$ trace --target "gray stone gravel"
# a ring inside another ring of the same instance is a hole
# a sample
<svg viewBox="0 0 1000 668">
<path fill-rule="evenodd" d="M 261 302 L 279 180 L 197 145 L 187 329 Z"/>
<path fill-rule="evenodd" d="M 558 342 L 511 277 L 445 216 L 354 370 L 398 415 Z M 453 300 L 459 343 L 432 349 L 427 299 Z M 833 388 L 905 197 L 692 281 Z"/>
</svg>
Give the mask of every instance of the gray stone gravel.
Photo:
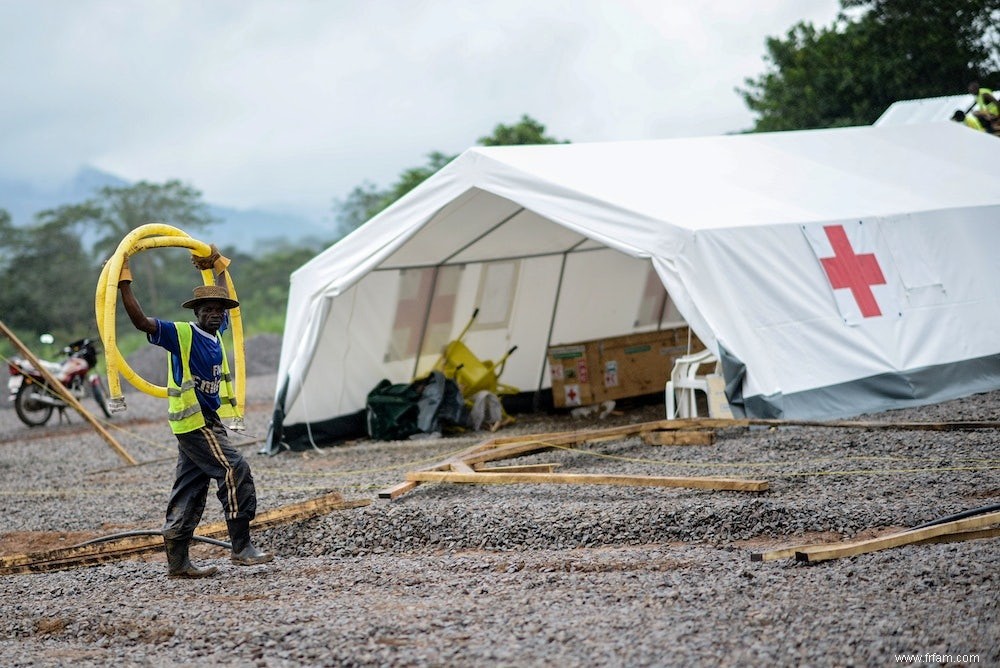
<svg viewBox="0 0 1000 668">
<path fill-rule="evenodd" d="M 559 462 L 559 472 L 726 476 L 767 479 L 772 489 L 762 494 L 611 486 L 424 485 L 392 502 L 375 499 L 377 492 L 403 480 L 405 472 L 485 439 L 484 435 L 405 442 L 359 441 L 321 450 L 262 457 L 254 440 L 265 435 L 275 383 L 274 373 L 250 376 L 248 437 L 238 438 L 254 470 L 262 510 L 336 491 L 349 499 L 373 499 L 370 505 L 260 532 L 257 541 L 280 557 L 273 565 L 238 569 L 218 547 L 197 546 L 198 561 L 219 565 L 221 574 L 207 582 L 164 579 L 163 554 L 58 573 L 0 577 L 0 657 L 10 666 L 108 665 L 549 666 L 777 665 L 859 666 L 895 664 L 895 654 L 977 655 L 968 665 L 1000 665 L 999 539 L 906 547 L 813 565 L 751 561 L 750 554 L 771 547 L 840 540 L 918 524 L 967 509 L 1000 502 L 1000 467 L 995 430 L 949 432 L 804 428 L 724 430 L 713 446 L 650 447 L 634 438 L 536 454 L 519 462 Z M 111 421 L 122 443 L 143 465 L 129 468 L 77 418 L 41 432 L 21 427 L 12 411 L 0 411 L 0 541 L 14 532 L 67 532 L 66 545 L 88 535 L 159 527 L 173 471 L 173 443 L 158 401 L 132 392 L 128 413 Z M 878 421 L 1000 420 L 1000 391 L 933 406 L 868 416 Z M 660 419 L 662 406 L 634 408 L 603 422 L 555 416 L 523 416 L 504 436 Z M 210 496 L 205 521 L 221 520 L 218 503 Z"/>
</svg>

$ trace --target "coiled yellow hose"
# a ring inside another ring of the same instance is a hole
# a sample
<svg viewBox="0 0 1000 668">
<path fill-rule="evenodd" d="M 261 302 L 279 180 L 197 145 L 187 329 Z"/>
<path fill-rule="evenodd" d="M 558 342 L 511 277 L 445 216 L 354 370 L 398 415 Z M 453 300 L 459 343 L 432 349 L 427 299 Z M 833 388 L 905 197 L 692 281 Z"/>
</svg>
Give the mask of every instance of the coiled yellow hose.
<svg viewBox="0 0 1000 668">
<path fill-rule="evenodd" d="M 208 257 L 212 252 L 209 245 L 193 238 L 178 228 L 164 224 L 146 224 L 135 229 L 123 238 L 113 255 L 105 264 L 98 282 L 95 297 L 95 314 L 101 339 L 105 350 L 109 392 L 109 409 L 113 412 L 125 411 L 126 407 L 121 388 L 121 376 L 141 392 L 160 398 L 167 398 L 167 388 L 154 385 L 141 377 L 131 368 L 118 349 L 116 339 L 116 315 L 118 282 L 125 259 L 140 252 L 153 248 L 176 247 L 189 249 L 193 256 Z M 240 416 L 244 407 L 246 380 L 245 351 L 241 310 L 237 307 L 229 310 L 235 368 L 235 395 Z M 232 299 L 238 299 L 231 276 L 227 270 L 225 274 L 227 288 Z M 201 270 L 204 285 L 215 285 L 212 270 Z M 236 420 L 242 422 L 242 416 Z"/>
</svg>

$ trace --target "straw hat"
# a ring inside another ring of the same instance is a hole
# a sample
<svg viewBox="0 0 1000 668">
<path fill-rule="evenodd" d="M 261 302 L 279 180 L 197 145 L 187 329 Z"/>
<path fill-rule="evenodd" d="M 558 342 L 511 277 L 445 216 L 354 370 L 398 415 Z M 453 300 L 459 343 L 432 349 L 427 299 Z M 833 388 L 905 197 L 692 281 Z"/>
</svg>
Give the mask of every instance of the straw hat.
<svg viewBox="0 0 1000 668">
<path fill-rule="evenodd" d="M 204 285 L 193 288 L 193 298 L 182 303 L 181 307 L 193 309 L 206 301 L 217 301 L 222 302 L 225 308 L 230 309 L 235 308 L 239 306 L 239 302 L 230 298 L 227 290 L 224 286 L 212 285 Z"/>
</svg>

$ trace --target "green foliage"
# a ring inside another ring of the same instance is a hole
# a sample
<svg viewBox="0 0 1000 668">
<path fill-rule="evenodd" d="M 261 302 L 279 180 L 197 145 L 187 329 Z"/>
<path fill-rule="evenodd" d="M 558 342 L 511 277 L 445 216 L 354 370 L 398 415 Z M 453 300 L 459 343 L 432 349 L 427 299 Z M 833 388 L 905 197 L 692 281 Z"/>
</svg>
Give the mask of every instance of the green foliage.
<svg viewBox="0 0 1000 668">
<path fill-rule="evenodd" d="M 81 337 L 98 338 L 94 303 L 95 293 L 104 260 L 111 255 L 123 237 L 134 228 L 150 222 L 162 222 L 191 233 L 210 224 L 198 191 L 175 180 L 161 185 L 142 182 L 126 188 L 104 188 L 89 200 L 41 212 L 32 227 L 15 227 L 6 211 L 0 210 L 0 305 L 1 318 L 26 344 L 35 348 L 40 333 L 51 332 L 59 344 Z M 309 246 L 273 245 L 267 253 L 247 255 L 225 247 L 219 239 L 223 252 L 233 260 L 231 272 L 240 297 L 246 333 L 280 333 L 283 328 L 290 273 L 316 254 L 322 246 L 318 242 Z M 129 261 L 135 280 L 132 287 L 148 315 L 172 320 L 191 316 L 180 305 L 202 279 L 190 261 L 190 250 L 171 247 L 135 254 Z M 117 325 L 119 348 L 126 355 L 145 344 L 145 336 L 135 331 L 118 302 Z M 80 239 L 98 237 L 97 252 L 90 252 Z M 0 341 L 0 353 L 10 356 L 11 347 Z"/>
<path fill-rule="evenodd" d="M 209 215 L 199 191 L 175 179 L 160 184 L 141 181 L 129 186 L 109 186 L 101 188 L 94 197 L 83 202 L 63 206 L 38 214 L 38 220 L 48 220 L 97 235 L 93 250 L 101 261 L 111 256 L 123 238 L 131 231 L 145 224 L 160 223 L 179 228 L 189 233 L 203 229 L 215 221 Z M 167 271 L 166 256 L 161 253 L 150 253 L 148 257 L 137 256 L 129 263 L 138 283 L 146 285 L 145 305 L 154 313 L 162 312 L 177 295 L 176 274 Z"/>
<path fill-rule="evenodd" d="M 176 227 L 189 233 L 204 229 L 214 221 L 201 199 L 200 191 L 177 180 L 170 180 L 162 184 L 156 184 L 143 181 L 124 187 L 104 187 L 99 190 L 97 197 L 87 202 L 93 213 L 90 218 L 96 223 L 101 234 L 95 246 L 97 251 L 107 257 L 111 255 L 123 237 L 136 228 L 149 223 L 161 223 Z"/>
<path fill-rule="evenodd" d="M 748 107 L 758 115 L 753 131 L 772 131 L 871 124 L 893 101 L 964 93 L 970 80 L 991 81 L 1000 70 L 997 26 L 1000 21 L 1000 0 L 952 0 L 944 4 L 938 0 L 842 0 L 843 11 L 832 26 L 818 29 L 808 23 L 798 23 L 782 38 L 768 37 L 766 44 L 769 71 L 754 79 L 745 79 L 745 88 L 738 90 Z"/>
<path fill-rule="evenodd" d="M 338 226 L 343 234 L 347 234 L 391 205 L 455 158 L 436 151 L 427 155 L 427 164 L 404 170 L 395 183 L 386 190 L 378 190 L 376 186 L 367 180 L 357 187 L 343 200 L 335 201 L 335 212 Z"/>
<path fill-rule="evenodd" d="M 334 211 L 341 233 L 347 234 L 394 203 L 453 160 L 456 156 L 435 151 L 428 154 L 425 165 L 404 170 L 393 185 L 383 191 L 367 180 L 352 190 L 344 200 L 335 200 Z M 498 124 L 494 129 L 493 134 L 479 138 L 477 143 L 482 146 L 494 146 L 569 143 L 545 135 L 545 126 L 527 115 L 523 115 L 518 123 L 511 125 Z"/>
<path fill-rule="evenodd" d="M 273 248 L 268 254 L 251 256 L 230 251 L 226 254 L 233 262 L 231 272 L 239 297 L 246 335 L 264 333 L 282 333 L 286 311 L 290 274 L 314 256 L 320 249 L 314 247 L 287 245 Z"/>
<path fill-rule="evenodd" d="M 523 115 L 517 124 L 509 126 L 502 124 L 495 126 L 493 134 L 479 138 L 478 144 L 482 146 L 500 146 L 523 145 L 554 144 L 569 143 L 569 140 L 560 140 L 547 136 L 545 126 L 527 115 Z"/>
<path fill-rule="evenodd" d="M 69 331 L 82 337 L 90 335 L 82 324 L 93 319 L 93 296 L 81 299 L 81 276 L 87 275 L 91 269 L 90 261 L 71 225 L 57 218 L 42 216 L 37 226 L 18 230 L 9 239 L 5 234 L 4 253 L 6 258 L 0 271 L 0 282 L 4 287 L 0 300 L 0 309 L 5 323 L 17 330 L 59 333 Z"/>
<path fill-rule="evenodd" d="M 92 198 L 39 213 L 32 227 L 15 227 L 6 211 L 0 209 L 0 316 L 27 345 L 35 346 L 40 333 L 50 332 L 59 344 L 81 337 L 98 338 L 93 299 L 104 260 L 111 256 L 123 237 L 138 226 L 155 222 L 171 225 L 190 233 L 207 228 L 212 222 L 198 190 L 174 180 L 160 184 L 140 182 L 132 186 L 103 188 Z M 294 245 L 271 245 L 265 251 L 247 255 L 225 245 L 225 240 L 202 239 L 216 242 L 232 261 L 231 274 L 238 290 L 246 335 L 283 332 L 290 274 L 326 246 L 318 241 Z M 134 290 L 148 316 L 174 319 L 190 315 L 180 305 L 202 279 L 191 265 L 189 250 L 170 247 L 134 255 L 130 260 Z M 454 156 L 432 151 L 424 165 L 403 171 L 393 185 L 383 191 L 366 182 L 351 192 L 338 214 L 345 231 L 352 229 L 406 194 L 452 160 Z M 516 125 L 497 125 L 492 135 L 478 140 L 485 146 L 533 143 L 557 143 L 538 122 L 525 115 Z M 119 302 L 117 310 L 118 347 L 126 356 L 146 343 L 143 335 L 135 332 Z M 10 355 L 10 346 L 0 340 L 0 354 Z M 81 239 L 98 239 L 91 250 Z"/>
</svg>

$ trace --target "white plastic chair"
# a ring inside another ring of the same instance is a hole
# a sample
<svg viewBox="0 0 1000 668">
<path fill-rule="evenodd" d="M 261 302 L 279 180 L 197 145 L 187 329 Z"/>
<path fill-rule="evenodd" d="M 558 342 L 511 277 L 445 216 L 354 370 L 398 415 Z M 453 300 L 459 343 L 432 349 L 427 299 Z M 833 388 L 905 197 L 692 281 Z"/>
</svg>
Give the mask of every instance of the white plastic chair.
<svg viewBox="0 0 1000 668">
<path fill-rule="evenodd" d="M 666 419 L 698 417 L 697 400 L 696 391 L 703 391 L 707 398 L 711 392 L 709 384 L 718 384 L 714 380 L 722 378 L 719 372 L 719 361 L 711 351 L 708 349 L 680 357 L 675 360 L 670 379 L 665 383 Z M 699 369 L 706 365 L 711 365 L 711 373 L 699 375 Z M 728 417 L 732 416 L 727 403 L 721 413 L 728 413 Z M 711 415 L 713 402 L 709 401 L 711 417 L 724 417 L 725 415 Z"/>
</svg>

